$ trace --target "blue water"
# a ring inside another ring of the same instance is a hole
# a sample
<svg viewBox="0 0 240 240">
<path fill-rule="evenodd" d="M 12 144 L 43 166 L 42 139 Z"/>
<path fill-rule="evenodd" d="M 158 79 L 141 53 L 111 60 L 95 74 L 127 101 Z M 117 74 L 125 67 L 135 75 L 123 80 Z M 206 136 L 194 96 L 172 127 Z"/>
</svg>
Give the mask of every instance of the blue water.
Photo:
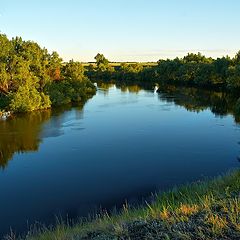
<svg viewBox="0 0 240 240">
<path fill-rule="evenodd" d="M 237 158 L 240 152 L 240 129 L 230 114 L 222 117 L 216 116 L 207 108 L 199 112 L 189 111 L 171 101 L 166 101 L 167 95 L 163 98 L 152 91 L 136 89 L 132 91 L 126 90 L 122 91 L 113 86 L 108 89 L 99 89 L 96 95 L 82 107 L 74 107 L 59 111 L 55 110 L 22 115 L 0 123 L 0 140 L 2 155 L 2 168 L 0 172 L 0 235 L 5 234 L 10 228 L 19 233 L 26 231 L 29 225 L 36 221 L 47 224 L 54 223 L 56 216 L 74 218 L 96 212 L 100 207 L 110 209 L 115 206 L 119 206 L 127 200 L 134 203 L 156 191 L 165 189 L 172 186 L 201 179 L 205 177 L 214 176 L 239 166 Z M 6 155 L 6 147 L 10 153 Z"/>
</svg>

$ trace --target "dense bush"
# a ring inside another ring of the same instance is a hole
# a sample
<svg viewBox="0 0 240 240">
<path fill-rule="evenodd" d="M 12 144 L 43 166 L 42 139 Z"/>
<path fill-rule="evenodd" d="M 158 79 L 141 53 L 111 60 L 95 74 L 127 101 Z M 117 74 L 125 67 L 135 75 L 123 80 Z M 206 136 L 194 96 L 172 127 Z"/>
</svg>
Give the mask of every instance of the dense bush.
<svg viewBox="0 0 240 240">
<path fill-rule="evenodd" d="M 84 101 L 89 97 L 87 96 L 91 95 L 95 94 L 95 86 L 94 88 L 89 80 L 81 81 L 83 82 L 77 81 L 70 81 L 64 80 L 60 82 L 53 82 L 46 87 L 46 91 L 50 98 L 53 105 L 59 105 L 66 104 L 72 102 Z"/>
<path fill-rule="evenodd" d="M 51 102 L 49 98 L 50 97 L 46 95 L 42 92 L 40 93 L 34 88 L 30 88 L 26 86 L 20 86 L 16 92 L 12 94 L 12 98 L 9 106 L 12 111 L 17 112 L 22 112 L 33 111 L 33 110 L 49 108 L 51 106 Z"/>
<path fill-rule="evenodd" d="M 5 109 L 10 103 L 10 97 L 0 93 L 0 109 Z"/>
</svg>

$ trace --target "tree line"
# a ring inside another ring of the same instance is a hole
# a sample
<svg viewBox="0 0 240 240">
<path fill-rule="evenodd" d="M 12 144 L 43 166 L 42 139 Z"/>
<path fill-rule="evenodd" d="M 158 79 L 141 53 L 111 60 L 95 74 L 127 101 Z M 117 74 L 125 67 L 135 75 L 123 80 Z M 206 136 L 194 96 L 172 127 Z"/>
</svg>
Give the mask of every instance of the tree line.
<svg viewBox="0 0 240 240">
<path fill-rule="evenodd" d="M 240 50 L 232 59 L 228 56 L 215 59 L 205 56 L 200 53 L 195 54 L 193 53 L 189 53 L 182 58 L 176 58 L 172 60 L 168 59 L 164 60 L 160 59 L 155 66 L 144 66 L 140 63 L 122 63 L 120 66 L 112 67 L 108 60 L 101 54 L 99 54 L 95 57 L 96 61 L 96 65 L 89 65 L 87 71 L 88 78 L 96 80 L 99 79 L 124 81 L 127 82 L 135 81 L 144 82 L 163 83 L 208 88 L 228 89 L 232 91 L 238 91 L 240 87 Z"/>
<path fill-rule="evenodd" d="M 24 112 L 49 108 L 53 105 L 59 105 L 77 101 L 82 101 L 94 94 L 96 90 L 94 86 L 84 74 L 84 68 L 81 63 L 72 60 L 67 63 L 63 64 L 62 60 L 56 52 L 49 53 L 46 48 L 42 48 L 36 43 L 32 41 L 25 41 L 20 37 L 9 39 L 4 34 L 0 34 L 0 109 L 10 110 L 16 112 Z"/>
</svg>

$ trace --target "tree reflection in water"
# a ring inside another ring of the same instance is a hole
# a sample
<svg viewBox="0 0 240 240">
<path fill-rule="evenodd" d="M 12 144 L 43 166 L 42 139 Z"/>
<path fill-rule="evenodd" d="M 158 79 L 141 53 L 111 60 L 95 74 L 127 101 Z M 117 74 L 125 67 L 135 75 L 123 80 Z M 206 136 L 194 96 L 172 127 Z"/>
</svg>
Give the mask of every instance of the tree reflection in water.
<svg viewBox="0 0 240 240">
<path fill-rule="evenodd" d="M 10 160 L 13 158 L 14 153 L 20 153 L 34 151 L 38 151 L 39 146 L 43 138 L 59 135 L 60 127 L 62 123 L 62 114 L 67 110 L 71 109 L 72 105 L 62 107 L 53 110 L 37 111 L 26 114 L 17 115 L 5 121 L 0 121 L 0 168 L 5 168 Z M 225 92 L 216 92 L 193 88 L 170 86 L 171 85 L 164 86 L 159 86 L 159 99 L 171 103 L 181 106 L 190 111 L 200 112 L 209 109 L 217 116 L 222 117 L 231 114 L 235 119 L 236 123 L 240 123 L 240 116 L 237 112 L 235 106 L 238 98 L 230 95 Z M 104 90 L 105 94 L 108 94 L 108 89 L 116 86 L 119 89 L 123 92 L 138 93 L 143 89 L 149 89 L 153 90 L 154 85 L 129 85 L 121 83 L 111 84 L 99 82 L 98 86 L 100 90 Z M 43 127 L 51 118 L 51 125 L 55 125 L 54 129 L 58 132 L 47 132 Z M 78 114 L 82 115 L 82 111 L 84 104 L 84 103 L 78 105 Z"/>
<path fill-rule="evenodd" d="M 0 167 L 5 168 L 9 160 L 13 157 L 14 153 L 21 153 L 31 151 L 37 151 L 41 140 L 39 136 L 42 128 L 43 123 L 50 119 L 51 114 L 51 110 L 47 110 L 43 111 L 35 111 L 31 113 L 18 115 L 11 118 L 5 121 L 0 122 Z"/>
<path fill-rule="evenodd" d="M 229 94 L 225 92 L 221 92 L 211 91 L 200 89 L 183 87 L 169 86 L 160 86 L 158 91 L 160 100 L 164 100 L 166 101 L 183 107 L 189 111 L 198 112 L 208 109 L 216 116 L 223 117 L 230 114 L 234 117 L 236 123 L 240 123 L 240 116 L 236 108 L 236 104 L 238 97 Z"/>
<path fill-rule="evenodd" d="M 62 119 L 61 115 L 63 112 L 71 109 L 73 105 L 68 105 L 66 106 L 57 108 L 53 110 L 34 111 L 34 112 L 16 115 L 10 118 L 5 121 L 0 121 L 0 168 L 4 169 L 7 165 L 8 161 L 12 159 L 15 153 L 21 153 L 34 151 L 38 151 L 41 142 L 43 138 L 57 136 L 60 134 L 60 126 L 62 123 Z M 54 124 L 57 131 L 53 132 L 49 132 L 44 128 L 45 124 L 51 119 L 52 122 L 51 125 Z M 83 116 L 82 115 L 83 104 L 79 104 L 75 107 L 77 110 L 78 118 Z"/>
</svg>

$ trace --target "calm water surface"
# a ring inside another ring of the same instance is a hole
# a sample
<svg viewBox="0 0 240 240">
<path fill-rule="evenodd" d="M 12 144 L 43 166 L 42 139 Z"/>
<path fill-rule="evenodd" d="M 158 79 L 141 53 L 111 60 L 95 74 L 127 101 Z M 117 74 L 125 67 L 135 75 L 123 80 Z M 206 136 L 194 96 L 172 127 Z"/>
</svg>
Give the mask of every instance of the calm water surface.
<svg viewBox="0 0 240 240">
<path fill-rule="evenodd" d="M 175 93 L 163 92 L 159 94 L 155 94 L 151 91 L 142 90 L 137 86 L 117 88 L 112 86 L 108 89 L 99 89 L 96 95 L 83 106 L 33 113 L 19 116 L 0 123 L 0 235 L 9 231 L 10 227 L 18 232 L 26 231 L 28 225 L 36 221 L 48 224 L 55 222 L 55 216 L 71 217 L 86 216 L 100 208 L 112 209 L 115 205 L 119 206 L 127 199 L 131 202 L 135 202 L 143 197 L 149 196 L 154 191 L 168 188 L 174 185 L 201 179 L 207 176 L 214 176 L 240 165 L 237 159 L 240 152 L 240 129 L 230 114 L 225 116 L 217 116 L 211 112 L 213 106 L 198 106 L 194 101 L 186 102 L 183 96 Z M 205 101 L 206 97 L 199 97 L 200 101 Z M 194 99 L 193 95 L 188 94 L 189 98 Z"/>
</svg>

